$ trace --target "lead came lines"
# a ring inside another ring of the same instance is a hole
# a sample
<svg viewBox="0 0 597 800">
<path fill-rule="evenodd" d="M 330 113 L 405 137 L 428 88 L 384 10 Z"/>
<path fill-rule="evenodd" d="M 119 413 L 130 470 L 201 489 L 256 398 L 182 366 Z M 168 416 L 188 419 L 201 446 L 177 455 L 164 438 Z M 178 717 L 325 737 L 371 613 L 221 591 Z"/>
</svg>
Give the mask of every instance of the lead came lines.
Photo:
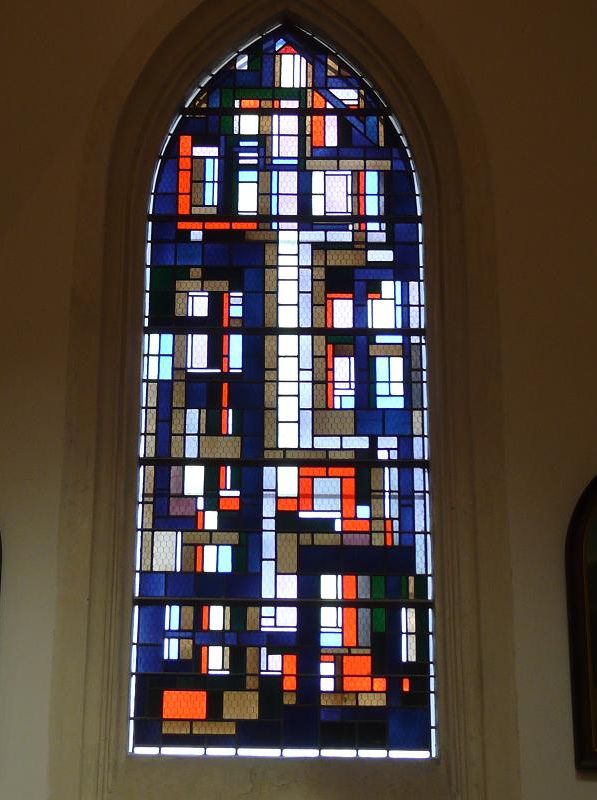
<svg viewBox="0 0 597 800">
<path fill-rule="evenodd" d="M 291 28 L 264 35 L 202 87 L 172 127 L 157 170 L 148 218 L 143 397 L 130 708 L 130 750 L 144 754 L 427 757 L 436 753 L 426 387 L 420 195 L 408 148 L 368 85 L 315 40 Z"/>
</svg>

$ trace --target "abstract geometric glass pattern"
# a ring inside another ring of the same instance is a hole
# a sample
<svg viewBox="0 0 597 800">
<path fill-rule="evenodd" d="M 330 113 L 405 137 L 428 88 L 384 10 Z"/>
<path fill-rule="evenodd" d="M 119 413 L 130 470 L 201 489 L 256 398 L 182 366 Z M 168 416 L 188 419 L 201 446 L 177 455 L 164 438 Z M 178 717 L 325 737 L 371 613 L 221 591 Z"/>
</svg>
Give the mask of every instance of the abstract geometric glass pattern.
<svg viewBox="0 0 597 800">
<path fill-rule="evenodd" d="M 315 756 L 427 758 L 436 754 L 422 231 L 421 202 L 414 165 L 400 127 L 371 85 L 331 49 L 301 29 L 282 26 L 266 33 L 233 57 L 194 91 L 171 126 L 157 164 L 149 200 L 138 509 L 129 728 L 129 751 L 144 754 Z"/>
</svg>

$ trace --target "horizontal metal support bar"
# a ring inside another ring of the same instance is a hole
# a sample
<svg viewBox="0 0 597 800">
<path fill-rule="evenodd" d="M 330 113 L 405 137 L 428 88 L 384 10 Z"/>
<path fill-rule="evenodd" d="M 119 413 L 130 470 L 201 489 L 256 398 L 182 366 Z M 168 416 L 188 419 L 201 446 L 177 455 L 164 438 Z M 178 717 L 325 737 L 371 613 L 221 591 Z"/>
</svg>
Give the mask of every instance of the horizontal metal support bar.
<svg viewBox="0 0 597 800">
<path fill-rule="evenodd" d="M 227 456 L 208 458 L 203 457 L 197 458 L 175 457 L 171 458 L 161 457 L 144 457 L 139 459 L 139 466 L 174 466 L 211 465 L 220 464 L 228 466 L 295 466 L 330 467 L 328 468 L 362 466 L 393 467 L 416 467 L 425 468 L 429 466 L 429 461 L 425 459 L 393 459 L 386 461 L 375 458 L 367 458 L 335 459 L 324 456 L 313 458 L 295 457 L 286 455 L 275 458 L 231 458 Z M 331 451 L 337 450 L 340 448 L 327 448 Z"/>
<path fill-rule="evenodd" d="M 240 605 L 269 607 L 274 606 L 293 606 L 308 605 L 346 607 L 394 607 L 398 608 L 413 607 L 434 608 L 434 601 L 427 599 L 399 599 L 385 598 L 379 599 L 365 598 L 340 600 L 316 598 L 285 599 L 279 598 L 232 598 L 224 596 L 211 597 L 195 596 L 182 597 L 167 595 L 159 598 L 146 596 L 134 598 L 134 604 L 148 606 L 155 605 L 160 606 L 173 603 L 180 604 L 196 604 Z M 175 573 L 179 574 L 197 574 L 195 573 Z M 148 572 L 143 574 L 157 574 Z M 221 573 L 208 573 L 216 575 Z M 394 575 L 385 577 L 398 577 Z"/>
<path fill-rule="evenodd" d="M 163 221 L 217 223 L 227 222 L 234 223 L 268 222 L 289 223 L 295 223 L 299 232 L 306 229 L 300 227 L 306 224 L 322 224 L 346 225 L 359 222 L 381 224 L 408 223 L 422 223 L 422 215 L 389 215 L 379 216 L 355 215 L 351 214 L 341 215 L 308 216 L 303 214 L 299 215 L 270 215 L 262 214 L 240 215 L 235 214 L 211 215 L 186 215 L 149 213 L 147 217 L 149 221 Z M 340 247 L 345 243 L 326 242 L 326 244 L 336 244 Z M 254 229 L 237 229 L 243 232 L 250 231 Z M 175 192 L 170 194 L 177 196 Z"/>
<path fill-rule="evenodd" d="M 226 107 L 185 107 L 179 110 L 180 116 L 185 117 L 217 116 L 228 117 L 242 115 L 249 115 L 270 116 L 274 115 L 307 117 L 316 116 L 373 117 L 390 119 L 391 115 L 387 110 L 368 108 L 347 108 L 331 107 L 327 108 L 283 107 L 278 108 L 268 107 L 258 107 L 254 108 L 230 106 Z M 277 98 L 254 98 L 262 101 L 284 100 L 288 98 Z M 247 138 L 264 134 L 241 134 Z M 245 87 L 238 87 L 245 91 Z M 237 98 L 241 100 L 251 98 Z"/>
<path fill-rule="evenodd" d="M 264 336 L 295 335 L 310 335 L 332 337 L 359 336 L 403 336 L 408 337 L 419 336 L 424 337 L 426 328 L 377 328 L 373 329 L 365 327 L 359 328 L 354 327 L 350 328 L 300 327 L 287 328 L 277 327 L 232 327 L 189 325 L 187 321 L 190 317 L 181 317 L 181 322 L 185 319 L 185 324 L 172 323 L 171 329 L 165 329 L 165 325 L 149 325 L 144 328 L 144 333 L 188 333 L 222 335 L 238 334 Z M 261 294 L 278 294 L 275 292 L 266 292 Z"/>
</svg>

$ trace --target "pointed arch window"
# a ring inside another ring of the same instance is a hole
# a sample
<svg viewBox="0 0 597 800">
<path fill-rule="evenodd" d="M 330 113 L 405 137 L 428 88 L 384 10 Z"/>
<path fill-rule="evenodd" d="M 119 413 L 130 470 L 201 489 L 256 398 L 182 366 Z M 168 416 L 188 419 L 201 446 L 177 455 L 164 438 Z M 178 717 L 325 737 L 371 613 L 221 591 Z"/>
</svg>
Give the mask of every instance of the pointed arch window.
<svg viewBox="0 0 597 800">
<path fill-rule="evenodd" d="M 133 753 L 215 755 L 432 757 L 436 754 L 424 299 L 421 200 L 410 150 L 397 122 L 371 85 L 342 57 L 304 30 L 285 26 L 266 33 L 235 55 L 193 93 L 171 126 L 155 169 L 148 214 L 139 485 L 128 749 Z"/>
</svg>

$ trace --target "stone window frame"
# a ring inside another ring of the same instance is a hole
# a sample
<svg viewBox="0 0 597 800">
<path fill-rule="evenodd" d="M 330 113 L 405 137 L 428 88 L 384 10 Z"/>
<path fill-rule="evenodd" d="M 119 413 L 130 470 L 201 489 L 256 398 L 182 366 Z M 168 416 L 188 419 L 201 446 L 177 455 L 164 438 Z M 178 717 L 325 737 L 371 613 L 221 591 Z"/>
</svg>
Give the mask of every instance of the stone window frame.
<svg viewBox="0 0 597 800">
<path fill-rule="evenodd" d="M 88 139 L 95 156 L 81 187 L 71 314 L 66 452 L 61 511 L 60 578 L 52 685 L 50 787 L 56 800 L 181 797 L 216 786 L 232 800 L 246 793 L 247 781 L 263 798 L 283 790 L 288 797 L 340 796 L 363 778 L 378 797 L 474 798 L 517 797 L 518 748 L 514 710 L 514 659 L 511 630 L 488 627 L 512 614 L 507 537 L 500 533 L 504 520 L 499 500 L 504 478 L 499 430 L 488 430 L 482 404 L 499 402 L 498 339 L 490 323 L 497 318 L 491 220 L 479 218 L 474 230 L 466 226 L 469 171 L 461 159 L 452 119 L 430 74 L 410 44 L 374 6 L 360 0 L 283 2 L 279 0 L 224 0 L 201 4 L 166 35 L 159 24 L 116 66 L 98 102 Z M 268 28 L 283 21 L 301 25 L 332 44 L 374 82 L 391 108 L 396 109 L 413 151 L 425 199 L 430 393 L 437 604 L 436 626 L 439 758 L 428 762 L 318 760 L 306 770 L 301 762 L 236 759 L 150 759 L 126 754 L 131 595 L 135 493 L 144 237 L 147 190 L 161 142 L 181 97 L 201 76 L 214 72 L 230 53 Z M 486 189 L 481 133 L 471 126 L 479 141 L 473 197 Z M 480 322 L 484 333 L 482 347 L 472 333 Z M 481 520 L 476 511 L 480 505 L 487 511 Z"/>
</svg>

